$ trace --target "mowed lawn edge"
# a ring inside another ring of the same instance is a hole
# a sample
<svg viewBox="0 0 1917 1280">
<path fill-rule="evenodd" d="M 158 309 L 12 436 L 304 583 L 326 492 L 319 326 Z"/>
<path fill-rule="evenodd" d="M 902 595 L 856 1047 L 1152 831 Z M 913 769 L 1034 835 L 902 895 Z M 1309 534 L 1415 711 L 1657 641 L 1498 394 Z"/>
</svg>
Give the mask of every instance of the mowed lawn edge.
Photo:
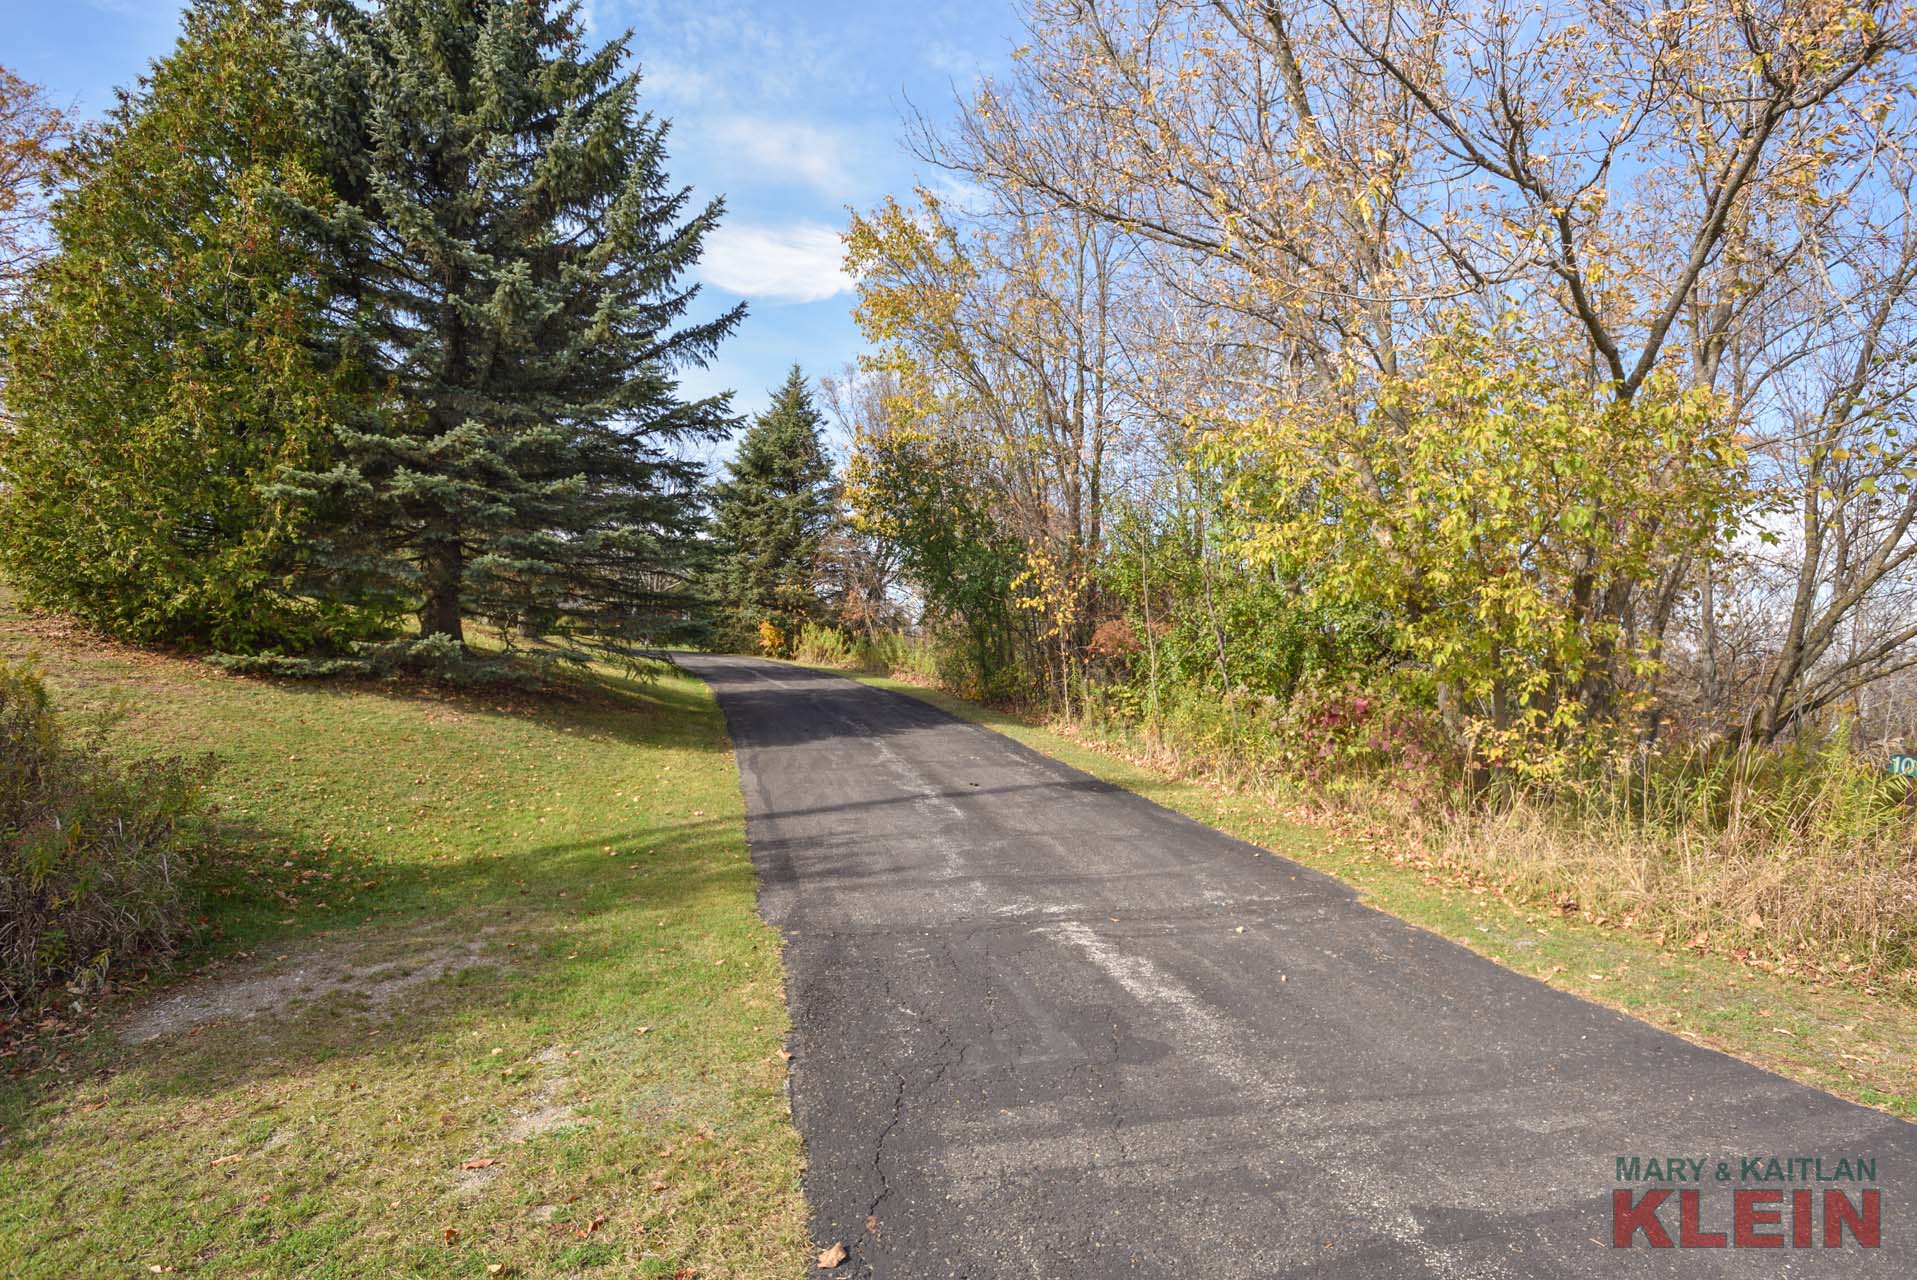
<svg viewBox="0 0 1917 1280">
<path fill-rule="evenodd" d="M 1397 862 L 1380 850 L 1289 819 L 1266 796 L 1165 773 L 1118 754 L 1103 744 L 896 677 L 817 668 L 923 701 L 1253 845 L 1330 874 L 1353 886 L 1367 905 L 1471 949 L 1504 966 L 1683 1037 L 1832 1094 L 1911 1120 L 1917 1120 L 1917 1007 L 1891 996 L 1872 996 L 1852 987 L 1783 977 L 1723 957 L 1661 947 L 1649 938 L 1506 900 L 1475 886 Z"/>
<path fill-rule="evenodd" d="M 120 997 L 34 1071 L 0 1080 L 0 1275 L 403 1276 L 794 1276 L 809 1262 L 799 1140 L 790 1118 L 781 1050 L 787 1031 L 778 936 L 759 919 L 735 763 L 716 702 L 702 681 L 675 669 L 645 681 L 607 670 L 578 677 L 554 694 L 475 693 L 234 678 L 202 663 L 104 644 L 0 602 L 0 657 L 36 657 L 63 713 L 81 724 L 115 708 L 114 750 L 215 754 L 221 767 L 210 788 L 223 830 L 201 931 L 177 967 Z"/>
</svg>

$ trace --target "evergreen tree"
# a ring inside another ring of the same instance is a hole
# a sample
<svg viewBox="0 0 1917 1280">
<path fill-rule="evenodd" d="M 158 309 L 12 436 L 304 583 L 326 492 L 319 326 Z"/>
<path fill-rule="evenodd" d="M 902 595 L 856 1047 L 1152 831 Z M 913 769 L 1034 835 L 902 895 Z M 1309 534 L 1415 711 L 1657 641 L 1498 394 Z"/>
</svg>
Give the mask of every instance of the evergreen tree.
<svg viewBox="0 0 1917 1280">
<path fill-rule="evenodd" d="M 462 619 L 626 631 L 657 627 L 667 609 L 682 604 L 702 471 L 676 447 L 731 430 L 727 396 L 687 401 L 677 392 L 675 370 L 704 363 L 744 311 L 681 326 L 698 290 L 678 285 L 722 210 L 717 200 L 688 216 L 688 190 L 669 186 L 664 169 L 667 125 L 638 110 L 638 72 L 628 69 L 628 36 L 592 50 L 584 43 L 576 3 L 528 0 L 317 0 L 320 24 L 305 70 L 306 96 L 344 209 L 314 212 L 329 241 L 341 356 L 373 365 L 388 399 L 381 412 L 341 427 L 339 464 L 298 476 L 309 501 L 347 503 L 353 516 L 312 542 L 312 554 L 339 573 L 409 587 L 419 603 L 422 636 L 463 640 Z"/>
<path fill-rule="evenodd" d="M 824 612 L 819 591 L 819 550 L 835 519 L 836 492 L 831 467 L 820 438 L 823 421 L 800 369 L 795 364 L 771 404 L 747 429 L 728 468 L 728 479 L 714 487 L 714 564 L 708 579 L 708 593 L 719 616 L 724 639 L 735 647 L 756 644 L 760 622 L 771 621 L 788 640 L 795 638 L 801 626 Z"/>
<path fill-rule="evenodd" d="M 198 0 L 184 15 L 182 38 L 71 154 L 76 177 L 52 209 L 55 252 L 33 269 L 4 325 L 8 429 L 0 432 L 0 561 L 29 598 L 128 638 L 207 644 L 227 650 L 320 646 L 352 637 L 382 621 L 321 599 L 322 587 L 298 572 L 296 551 L 314 513 L 273 486 L 283 467 L 325 467 L 331 428 L 353 390 L 349 369 L 318 358 L 305 339 L 319 321 L 325 298 L 315 282 L 318 260 L 290 231 L 285 195 L 324 211 L 328 196 L 309 163 L 302 115 L 282 86 L 298 40 L 290 6 L 274 0 Z"/>
</svg>

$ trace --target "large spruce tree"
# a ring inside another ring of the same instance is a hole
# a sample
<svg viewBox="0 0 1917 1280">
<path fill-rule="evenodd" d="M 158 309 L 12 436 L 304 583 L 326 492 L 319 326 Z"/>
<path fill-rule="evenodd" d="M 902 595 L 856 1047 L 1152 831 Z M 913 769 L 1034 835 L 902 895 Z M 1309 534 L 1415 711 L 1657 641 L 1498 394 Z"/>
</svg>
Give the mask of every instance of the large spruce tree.
<svg viewBox="0 0 1917 1280">
<path fill-rule="evenodd" d="M 753 644 L 760 622 L 771 621 L 789 638 L 824 611 L 819 588 L 820 548 L 835 518 L 835 490 L 832 469 L 820 439 L 823 422 L 801 370 L 795 364 L 767 410 L 756 418 L 742 437 L 726 479 L 712 488 L 714 561 L 707 582 L 726 642 L 740 646 Z"/>
<path fill-rule="evenodd" d="M 650 629 L 683 598 L 701 471 L 678 446 L 732 429 L 727 396 L 688 401 L 678 393 L 674 371 L 705 362 L 743 310 L 688 324 L 697 288 L 679 284 L 720 213 L 719 201 L 689 212 L 689 191 L 669 185 L 664 168 L 667 125 L 641 112 L 625 38 L 588 48 L 573 3 L 531 0 L 317 0 L 319 24 L 303 83 L 342 209 L 315 211 L 332 246 L 331 286 L 341 356 L 371 365 L 385 394 L 379 410 L 341 428 L 339 464 L 297 477 L 313 503 L 345 503 L 354 513 L 311 547 L 346 580 L 408 584 L 418 601 L 422 636 L 463 640 L 463 619 L 621 630 Z"/>
</svg>

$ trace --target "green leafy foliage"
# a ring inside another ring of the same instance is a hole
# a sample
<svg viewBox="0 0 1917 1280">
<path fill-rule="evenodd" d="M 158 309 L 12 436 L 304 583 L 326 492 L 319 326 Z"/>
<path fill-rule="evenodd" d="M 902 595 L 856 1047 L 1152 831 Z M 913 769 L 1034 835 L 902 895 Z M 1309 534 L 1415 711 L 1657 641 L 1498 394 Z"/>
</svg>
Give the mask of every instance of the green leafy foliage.
<svg viewBox="0 0 1917 1280">
<path fill-rule="evenodd" d="M 1136 684 L 1095 685 L 1085 690 L 1085 718 L 1089 728 L 1121 739 L 1142 738 L 1158 756 L 1180 768 L 1240 782 L 1281 780 L 1314 795 L 1361 796 L 1386 784 L 1398 800 L 1415 799 L 1419 805 L 1448 800 L 1462 770 L 1463 757 L 1419 690 L 1403 680 L 1375 681 L 1367 686 L 1350 677 L 1333 679 L 1316 672 L 1297 681 L 1284 697 L 1238 691 L 1225 694 L 1196 682 L 1174 681 L 1159 689 L 1154 699 Z"/>
<path fill-rule="evenodd" d="M 190 836 L 201 812 L 200 789 L 208 770 L 202 765 L 166 759 L 116 760 L 95 744 L 71 745 L 56 720 L 39 674 L 27 665 L 0 661 L 0 1005 L 18 1009 L 59 983 L 101 981 L 111 967 L 167 945 L 183 931 L 193 901 L 186 885 L 195 856 Z"/>
<path fill-rule="evenodd" d="M 1109 674 L 1149 690 L 1153 683 L 1287 698 L 1306 677 L 1331 677 L 1366 670 L 1395 658 L 1389 615 L 1365 602 L 1327 597 L 1313 590 L 1315 575 L 1307 562 L 1283 555 L 1262 567 L 1200 547 L 1179 522 L 1153 525 L 1136 509 L 1115 523 L 1102 581 L 1108 597 L 1125 609 L 1124 657 Z"/>
<path fill-rule="evenodd" d="M 300 567 L 299 545 L 314 513 L 273 486 L 283 468 L 328 466 L 331 424 L 353 393 L 348 370 L 317 358 L 309 341 L 324 308 L 313 253 L 288 231 L 284 196 L 328 208 L 327 186 L 312 171 L 298 109 L 283 87 L 294 36 L 284 4 L 202 0 L 187 11 L 181 42 L 76 150 L 77 180 L 54 207 L 51 228 L 58 250 L 27 279 L 19 305 L 5 318 L 6 394 L 12 429 L 0 434 L 0 562 L 35 602 L 61 608 L 119 636 L 247 651 L 279 645 L 313 648 L 378 629 L 382 613 L 341 602 Z"/>
<path fill-rule="evenodd" d="M 1564 375 L 1516 319 L 1487 330 L 1461 319 L 1423 347 L 1418 372 L 1382 389 L 1360 419 L 1307 403 L 1250 422 L 1224 424 L 1207 442 L 1208 457 L 1224 470 L 1237 547 L 1257 566 L 1311 563 L 1310 595 L 1318 601 L 1370 606 L 1392 619 L 1392 645 L 1430 672 L 1460 737 L 1474 740 L 1486 762 L 1546 773 L 1569 760 L 1541 747 L 1612 719 L 1638 679 L 1654 670 L 1657 627 L 1634 629 L 1618 602 L 1686 558 L 1713 555 L 1743 494 L 1742 463 L 1731 419 L 1714 396 L 1654 377 L 1628 401 Z"/>
<path fill-rule="evenodd" d="M 860 434 L 847 470 L 847 497 L 860 528 L 886 539 L 898 549 L 904 569 L 923 593 L 931 621 L 960 640 L 946 667 L 946 680 L 956 689 L 984 697 L 1016 697 L 1026 686 L 1025 674 L 1013 665 L 1018 628 L 1030 625 L 1016 605 L 1017 585 L 1027 566 L 1022 547 L 993 516 L 975 472 L 980 462 L 949 436 L 929 428 L 900 401 L 897 421 Z"/>
</svg>

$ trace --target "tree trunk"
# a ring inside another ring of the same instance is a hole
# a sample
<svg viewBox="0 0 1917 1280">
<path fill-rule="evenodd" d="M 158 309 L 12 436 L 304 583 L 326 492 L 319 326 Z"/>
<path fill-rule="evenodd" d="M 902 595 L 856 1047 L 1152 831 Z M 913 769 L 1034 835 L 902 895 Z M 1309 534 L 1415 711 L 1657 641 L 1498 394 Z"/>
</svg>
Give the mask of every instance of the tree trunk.
<svg viewBox="0 0 1917 1280">
<path fill-rule="evenodd" d="M 425 598 L 420 617 L 422 638 L 445 636 L 463 644 L 463 628 L 461 591 L 463 580 L 463 553 L 455 539 L 450 546 L 436 546 L 429 551 L 423 565 Z"/>
</svg>

